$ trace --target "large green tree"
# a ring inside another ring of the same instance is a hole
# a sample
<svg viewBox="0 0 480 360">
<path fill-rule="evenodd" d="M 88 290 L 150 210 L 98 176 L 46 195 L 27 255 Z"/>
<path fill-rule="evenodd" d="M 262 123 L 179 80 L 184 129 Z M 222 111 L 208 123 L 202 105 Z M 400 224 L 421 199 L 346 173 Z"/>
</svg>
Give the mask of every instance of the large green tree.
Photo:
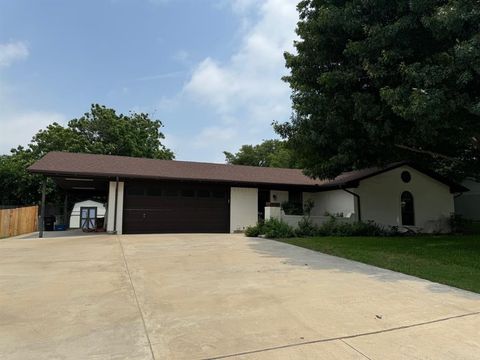
<svg viewBox="0 0 480 360">
<path fill-rule="evenodd" d="M 298 164 L 295 159 L 290 149 L 286 145 L 285 141 L 274 139 L 272 140 L 266 140 L 257 145 L 242 145 L 240 149 L 234 154 L 226 151 L 224 153 L 227 163 L 237 165 L 245 165 L 265 167 L 297 168 L 298 168 Z"/>
<path fill-rule="evenodd" d="M 33 138 L 28 147 L 37 155 L 41 156 L 50 151 L 60 151 L 79 152 L 114 155 L 119 155 L 160 159 L 173 159 L 173 152 L 165 147 L 161 142 L 165 137 L 161 131 L 162 123 L 158 120 L 152 120 L 147 113 L 132 113 L 128 115 L 117 114 L 115 110 L 96 104 L 91 106 L 90 112 L 86 113 L 80 118 L 70 120 L 65 127 L 56 123 L 51 124 L 44 130 L 40 130 Z"/>
<path fill-rule="evenodd" d="M 158 120 L 152 120 L 147 113 L 116 114 L 116 110 L 95 104 L 91 106 L 90 112 L 77 119 L 73 119 L 65 126 L 54 123 L 39 131 L 26 147 L 21 146 L 11 150 L 11 155 L 0 155 L 0 187 L 9 191 L 0 191 L 0 204 L 30 204 L 39 201 L 41 176 L 30 174 L 26 171 L 27 167 L 50 151 L 57 151 L 78 152 L 151 158 L 160 159 L 173 159 L 175 155 L 160 142 L 164 139 L 164 135 L 161 131 L 162 123 Z M 49 192 L 55 188 L 53 184 L 49 183 Z"/>
<path fill-rule="evenodd" d="M 480 172 L 480 2 L 470 0 L 304 0 L 297 5 L 300 17 L 297 28 L 299 40 L 295 42 L 296 53 L 285 53 L 286 65 L 291 74 L 284 78 L 292 88 L 293 114 L 290 122 L 276 125 L 276 129 L 289 143 L 308 175 L 319 177 L 333 177 L 345 170 L 385 164 L 392 161 L 409 159 L 458 178 L 468 175 L 478 176 Z"/>
</svg>

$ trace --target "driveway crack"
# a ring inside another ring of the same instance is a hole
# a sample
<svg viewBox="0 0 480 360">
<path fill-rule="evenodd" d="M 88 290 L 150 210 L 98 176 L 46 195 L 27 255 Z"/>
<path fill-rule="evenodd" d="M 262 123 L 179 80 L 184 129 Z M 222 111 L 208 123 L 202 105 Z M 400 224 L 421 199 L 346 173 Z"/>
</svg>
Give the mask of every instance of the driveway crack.
<svg viewBox="0 0 480 360">
<path fill-rule="evenodd" d="M 480 315 L 480 311 L 473 312 L 456 315 L 437 319 L 413 324 L 395 327 L 374 331 L 342 336 L 336 337 L 313 340 L 270 347 L 261 349 L 253 350 L 230 354 L 205 358 L 201 360 L 215 360 L 241 356 L 242 355 L 247 355 L 276 350 L 312 344 L 322 343 L 355 338 L 374 335 L 391 332 L 408 329 L 451 320 L 467 317 Z"/>
<path fill-rule="evenodd" d="M 123 245 L 118 235 L 116 237 L 121 250 L 123 260 L 124 264 L 129 280 L 134 296 L 137 308 L 141 318 L 146 338 L 148 342 L 149 347 L 152 359 L 155 360 L 155 356 L 153 350 L 152 344 L 149 336 L 146 324 L 144 315 L 140 305 L 135 287 L 133 283 L 129 268 L 126 259 L 124 250 Z"/>
<path fill-rule="evenodd" d="M 365 354 L 360 351 L 350 344 L 344 340 L 342 339 L 340 339 L 344 344 L 348 346 L 356 352 L 358 353 L 364 357 L 369 360 L 373 360 Z"/>
</svg>

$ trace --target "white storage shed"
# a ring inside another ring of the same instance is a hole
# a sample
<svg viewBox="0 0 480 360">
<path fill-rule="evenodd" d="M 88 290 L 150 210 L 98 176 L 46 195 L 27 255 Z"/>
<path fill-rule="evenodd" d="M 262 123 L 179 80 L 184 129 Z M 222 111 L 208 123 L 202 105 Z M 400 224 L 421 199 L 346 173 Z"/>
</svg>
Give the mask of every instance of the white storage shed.
<svg viewBox="0 0 480 360">
<path fill-rule="evenodd" d="M 96 218 L 105 218 L 106 210 L 105 204 L 91 200 L 87 200 L 85 201 L 77 202 L 74 206 L 72 211 L 70 217 L 69 227 L 73 229 L 76 228 L 80 228 L 82 213 L 82 208 L 87 210 L 83 212 L 86 216 L 90 216 L 94 213 Z"/>
</svg>

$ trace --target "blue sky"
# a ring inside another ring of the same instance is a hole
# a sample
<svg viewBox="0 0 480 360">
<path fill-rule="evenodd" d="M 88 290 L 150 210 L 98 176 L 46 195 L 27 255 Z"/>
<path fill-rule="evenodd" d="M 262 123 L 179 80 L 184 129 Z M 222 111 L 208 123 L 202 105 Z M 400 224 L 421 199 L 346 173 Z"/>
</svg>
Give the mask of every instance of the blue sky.
<svg viewBox="0 0 480 360">
<path fill-rule="evenodd" d="M 296 0 L 44 0 L 0 0 L 0 153 L 7 153 L 11 147 L 28 143 L 34 133 L 54 121 L 63 123 L 88 111 L 91 103 L 100 103 L 124 113 L 131 111 L 145 111 L 163 122 L 167 145 L 175 151 L 177 159 L 224 162 L 222 150 L 235 151 L 241 144 L 253 144 L 275 136 L 271 128 L 272 120 L 286 121 L 290 115 L 290 90 L 280 79 L 285 73 L 283 51 L 292 49 L 296 20 Z"/>
</svg>

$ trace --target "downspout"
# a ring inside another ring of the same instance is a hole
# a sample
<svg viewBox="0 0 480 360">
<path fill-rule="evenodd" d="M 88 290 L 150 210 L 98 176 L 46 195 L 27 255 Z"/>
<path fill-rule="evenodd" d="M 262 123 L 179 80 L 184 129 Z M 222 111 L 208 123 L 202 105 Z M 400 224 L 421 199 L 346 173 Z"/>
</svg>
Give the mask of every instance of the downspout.
<svg viewBox="0 0 480 360">
<path fill-rule="evenodd" d="M 454 199 L 455 199 L 463 195 L 464 193 L 465 192 L 462 192 L 458 193 L 454 195 Z"/>
<path fill-rule="evenodd" d="M 115 235 L 117 232 L 117 212 L 118 194 L 118 190 L 119 178 L 117 175 L 116 180 L 115 190 L 114 213 L 114 227 L 113 231 Z"/>
<path fill-rule="evenodd" d="M 342 190 L 352 195 L 356 198 L 358 211 L 358 221 L 360 222 L 362 221 L 361 210 L 361 205 L 360 196 L 357 194 L 345 188 L 342 188 Z"/>
</svg>

